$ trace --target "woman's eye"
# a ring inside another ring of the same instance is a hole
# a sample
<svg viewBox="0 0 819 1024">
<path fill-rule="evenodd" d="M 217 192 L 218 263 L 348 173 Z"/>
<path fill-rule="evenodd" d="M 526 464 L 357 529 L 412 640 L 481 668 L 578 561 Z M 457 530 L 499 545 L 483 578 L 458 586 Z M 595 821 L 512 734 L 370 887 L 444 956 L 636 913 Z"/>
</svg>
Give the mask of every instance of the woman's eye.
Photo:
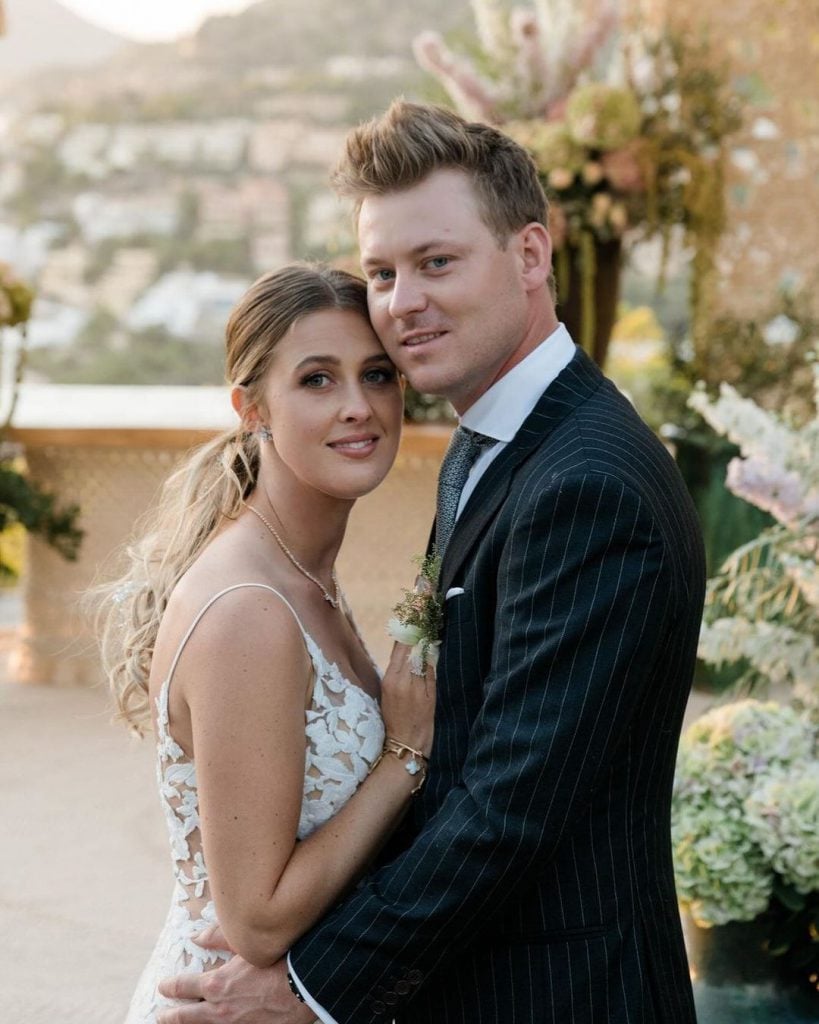
<svg viewBox="0 0 819 1024">
<path fill-rule="evenodd" d="M 331 380 L 328 374 L 322 372 L 320 373 L 314 373 L 302 379 L 302 384 L 309 388 L 320 388 L 325 386 Z"/>
<path fill-rule="evenodd" d="M 387 269 L 378 269 L 373 276 L 376 281 L 381 282 L 391 281 L 394 276 L 394 271 Z"/>
</svg>

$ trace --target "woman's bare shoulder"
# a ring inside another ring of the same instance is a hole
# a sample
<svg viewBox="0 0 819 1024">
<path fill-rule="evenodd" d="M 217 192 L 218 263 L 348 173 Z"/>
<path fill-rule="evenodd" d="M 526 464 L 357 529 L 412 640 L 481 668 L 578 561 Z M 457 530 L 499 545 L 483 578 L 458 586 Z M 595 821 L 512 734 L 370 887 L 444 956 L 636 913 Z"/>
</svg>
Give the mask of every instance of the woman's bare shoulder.
<svg viewBox="0 0 819 1024">
<path fill-rule="evenodd" d="M 155 650 L 154 659 L 160 669 L 168 665 L 187 632 L 200 615 L 200 621 L 190 637 L 191 661 L 209 660 L 216 663 L 229 662 L 240 653 L 243 659 L 265 659 L 272 655 L 291 664 L 308 662 L 302 630 L 294 610 L 270 573 L 238 546 L 227 544 L 210 545 L 183 575 L 174 588 L 162 617 Z"/>
</svg>

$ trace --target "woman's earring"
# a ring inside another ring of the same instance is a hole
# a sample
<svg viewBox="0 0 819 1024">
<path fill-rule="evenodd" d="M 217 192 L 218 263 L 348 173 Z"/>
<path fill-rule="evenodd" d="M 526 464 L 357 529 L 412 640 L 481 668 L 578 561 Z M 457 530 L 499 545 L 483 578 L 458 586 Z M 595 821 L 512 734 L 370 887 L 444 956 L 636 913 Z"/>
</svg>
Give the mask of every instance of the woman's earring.
<svg viewBox="0 0 819 1024">
<path fill-rule="evenodd" d="M 265 442 L 269 442 L 273 440 L 273 436 L 268 426 L 264 424 L 260 424 L 258 431 L 258 435 L 261 441 Z"/>
</svg>

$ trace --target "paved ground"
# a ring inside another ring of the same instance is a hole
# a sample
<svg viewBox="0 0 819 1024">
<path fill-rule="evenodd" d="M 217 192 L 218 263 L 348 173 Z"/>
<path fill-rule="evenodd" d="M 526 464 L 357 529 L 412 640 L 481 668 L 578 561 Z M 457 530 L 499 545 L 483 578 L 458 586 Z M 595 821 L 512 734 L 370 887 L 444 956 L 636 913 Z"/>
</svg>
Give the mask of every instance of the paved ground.
<svg viewBox="0 0 819 1024">
<path fill-rule="evenodd" d="M 98 690 L 55 689 L 0 682 L 0 927 L 4 947 L 0 963 L 0 1023 L 5 1024 L 120 1024 L 136 980 L 162 923 L 170 895 L 170 860 L 154 782 L 152 743 L 132 740 L 123 727 L 111 723 L 105 694 Z M 13 642 L 14 607 L 0 594 L 0 659 Z"/>
<path fill-rule="evenodd" d="M 132 989 L 156 937 L 170 897 L 170 859 L 154 782 L 151 743 L 131 740 L 124 728 L 112 725 L 104 694 L 98 691 L 48 689 L 3 682 L 0 686 L 0 921 L 4 951 L 0 963 L 0 1020 L 5 1024 L 118 1024 L 123 1020 Z M 0 635 L 0 649 L 9 645 L 9 632 Z"/>
</svg>

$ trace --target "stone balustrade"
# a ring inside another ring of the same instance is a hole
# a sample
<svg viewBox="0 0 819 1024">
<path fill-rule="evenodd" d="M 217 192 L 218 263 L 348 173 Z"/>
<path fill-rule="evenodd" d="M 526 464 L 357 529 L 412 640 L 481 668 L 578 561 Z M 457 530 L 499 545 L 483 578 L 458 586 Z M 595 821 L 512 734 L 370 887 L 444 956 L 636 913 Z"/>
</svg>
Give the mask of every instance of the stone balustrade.
<svg viewBox="0 0 819 1024">
<path fill-rule="evenodd" d="M 24 585 L 24 621 L 10 666 L 10 676 L 22 682 L 58 685 L 94 685 L 101 677 L 92 624 L 82 606 L 82 595 L 111 568 L 116 552 L 127 542 L 140 518 L 148 513 L 165 478 L 192 447 L 208 440 L 235 423 L 225 387 L 23 385 L 9 438 L 22 444 L 31 478 L 65 502 L 81 506 L 80 526 L 86 532 L 77 562 L 68 562 L 38 538 L 29 536 Z M 356 504 L 339 561 L 339 577 L 375 659 L 384 664 L 390 646 L 383 629 L 391 607 L 414 578 L 413 556 L 424 551 L 433 514 L 436 474 L 451 431 L 447 427 L 407 425 L 396 464 L 384 484 Z"/>
</svg>

